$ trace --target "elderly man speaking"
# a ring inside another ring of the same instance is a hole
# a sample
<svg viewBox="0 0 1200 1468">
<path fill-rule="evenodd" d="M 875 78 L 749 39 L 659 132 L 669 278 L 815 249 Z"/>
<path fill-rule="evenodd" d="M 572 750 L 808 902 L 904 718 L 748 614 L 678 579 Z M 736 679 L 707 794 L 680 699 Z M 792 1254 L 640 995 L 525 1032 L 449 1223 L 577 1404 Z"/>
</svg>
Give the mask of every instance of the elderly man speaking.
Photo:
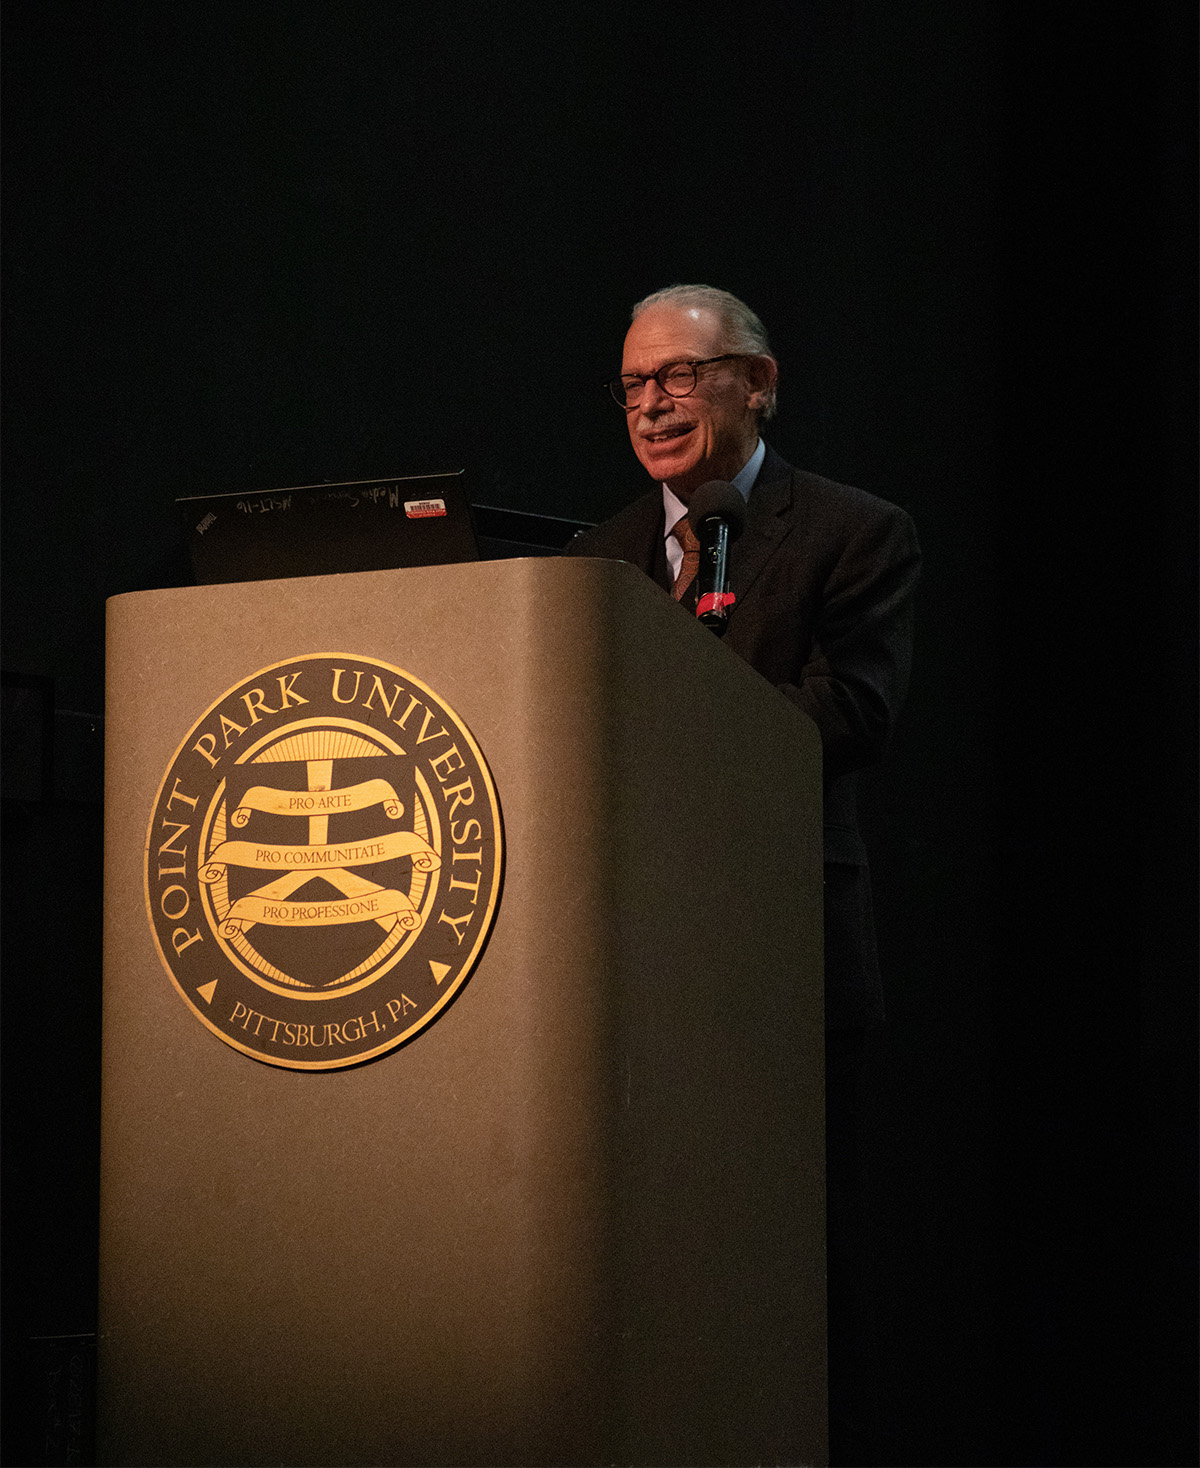
<svg viewBox="0 0 1200 1468">
<path fill-rule="evenodd" d="M 607 386 L 624 416 L 634 451 L 656 485 L 612 519 L 575 539 L 568 554 L 622 559 L 638 566 L 692 614 L 697 609 L 696 545 L 686 509 L 696 489 L 712 480 L 728 481 L 746 500 L 745 528 L 729 554 L 729 589 L 735 594 L 724 642 L 813 719 L 822 738 L 824 766 L 826 1072 L 829 1236 L 831 1429 L 835 1458 L 854 1459 L 869 1449 L 868 1367 L 860 1343 L 870 1331 L 862 1295 L 860 1116 L 861 1070 L 866 1027 L 883 1019 L 883 1002 L 865 850 L 857 828 L 854 772 L 881 759 L 904 698 L 910 665 L 913 593 L 921 559 L 912 522 L 904 511 L 872 495 L 792 467 L 765 443 L 760 432 L 775 410 L 778 369 L 761 322 L 751 309 L 728 292 L 703 285 L 675 285 L 650 295 L 634 306 L 620 372 Z"/>
</svg>

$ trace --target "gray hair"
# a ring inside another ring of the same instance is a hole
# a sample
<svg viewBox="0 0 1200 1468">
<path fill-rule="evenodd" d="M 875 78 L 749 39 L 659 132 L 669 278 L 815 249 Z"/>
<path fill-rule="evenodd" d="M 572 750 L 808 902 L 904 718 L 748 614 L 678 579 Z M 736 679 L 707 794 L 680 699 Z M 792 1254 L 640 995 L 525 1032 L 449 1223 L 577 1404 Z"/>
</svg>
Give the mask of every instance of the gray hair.
<svg viewBox="0 0 1200 1468">
<path fill-rule="evenodd" d="M 667 305 L 682 308 L 705 308 L 716 314 L 721 322 L 727 343 L 731 349 L 751 354 L 773 356 L 766 331 L 759 317 L 741 300 L 729 292 L 703 284 L 676 284 L 651 293 L 633 306 L 630 320 L 635 320 L 644 311 L 652 306 Z M 759 413 L 759 420 L 764 421 L 772 417 L 776 410 L 776 387 L 773 383 Z"/>
</svg>

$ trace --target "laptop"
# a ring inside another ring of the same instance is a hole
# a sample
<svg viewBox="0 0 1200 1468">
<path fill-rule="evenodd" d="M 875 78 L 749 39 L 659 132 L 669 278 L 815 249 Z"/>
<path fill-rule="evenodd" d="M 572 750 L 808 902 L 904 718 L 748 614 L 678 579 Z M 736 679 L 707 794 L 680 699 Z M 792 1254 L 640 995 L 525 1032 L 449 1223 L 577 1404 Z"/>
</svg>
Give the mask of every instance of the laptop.
<svg viewBox="0 0 1200 1468">
<path fill-rule="evenodd" d="M 423 566 L 479 560 L 480 554 L 461 471 L 178 498 L 187 551 L 199 585 Z"/>
</svg>

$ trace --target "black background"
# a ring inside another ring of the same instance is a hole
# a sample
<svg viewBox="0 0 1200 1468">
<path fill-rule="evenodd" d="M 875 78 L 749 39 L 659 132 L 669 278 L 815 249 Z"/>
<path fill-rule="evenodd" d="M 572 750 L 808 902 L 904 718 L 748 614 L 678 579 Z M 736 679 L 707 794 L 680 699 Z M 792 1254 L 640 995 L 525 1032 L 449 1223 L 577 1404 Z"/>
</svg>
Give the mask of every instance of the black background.
<svg viewBox="0 0 1200 1468">
<path fill-rule="evenodd" d="M 782 366 L 781 412 L 769 440 L 788 459 L 902 503 L 916 518 L 926 555 L 915 680 L 902 733 L 866 800 L 891 1017 L 873 1049 L 874 1266 L 880 1305 L 881 1461 L 899 1464 L 1167 1464 L 1195 1462 L 1195 928 L 1194 7 L 1154 3 L 1112 12 L 928 0 L 629 7 L 271 3 L 61 8 L 12 0 L 6 21 L 5 669 L 54 681 L 55 771 L 46 790 L 14 776 L 5 802 L 6 1462 L 41 1461 L 25 1368 L 28 1338 L 93 1330 L 99 995 L 99 751 L 105 596 L 150 584 L 174 538 L 173 497 L 465 466 L 476 502 L 596 521 L 643 487 L 618 412 L 597 386 L 616 366 L 630 303 L 671 281 L 707 281 L 743 295 L 767 322 Z"/>
</svg>

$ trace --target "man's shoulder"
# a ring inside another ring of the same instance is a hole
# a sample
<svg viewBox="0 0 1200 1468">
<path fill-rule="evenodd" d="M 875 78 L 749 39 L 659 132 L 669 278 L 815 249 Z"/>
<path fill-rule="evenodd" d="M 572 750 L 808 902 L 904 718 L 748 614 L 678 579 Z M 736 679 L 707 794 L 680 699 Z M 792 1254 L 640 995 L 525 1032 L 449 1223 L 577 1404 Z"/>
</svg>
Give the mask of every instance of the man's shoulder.
<svg viewBox="0 0 1200 1468">
<path fill-rule="evenodd" d="M 768 455 L 755 486 L 755 493 L 772 494 L 785 487 L 790 490 L 790 502 L 797 508 L 831 512 L 859 517 L 904 516 L 906 512 L 898 505 L 878 495 L 805 469 L 796 468 L 768 449 Z"/>
<path fill-rule="evenodd" d="M 662 515 L 662 491 L 658 485 L 625 506 L 613 516 L 579 535 L 566 546 L 566 554 L 621 559 L 642 553 L 660 526 Z"/>
</svg>

